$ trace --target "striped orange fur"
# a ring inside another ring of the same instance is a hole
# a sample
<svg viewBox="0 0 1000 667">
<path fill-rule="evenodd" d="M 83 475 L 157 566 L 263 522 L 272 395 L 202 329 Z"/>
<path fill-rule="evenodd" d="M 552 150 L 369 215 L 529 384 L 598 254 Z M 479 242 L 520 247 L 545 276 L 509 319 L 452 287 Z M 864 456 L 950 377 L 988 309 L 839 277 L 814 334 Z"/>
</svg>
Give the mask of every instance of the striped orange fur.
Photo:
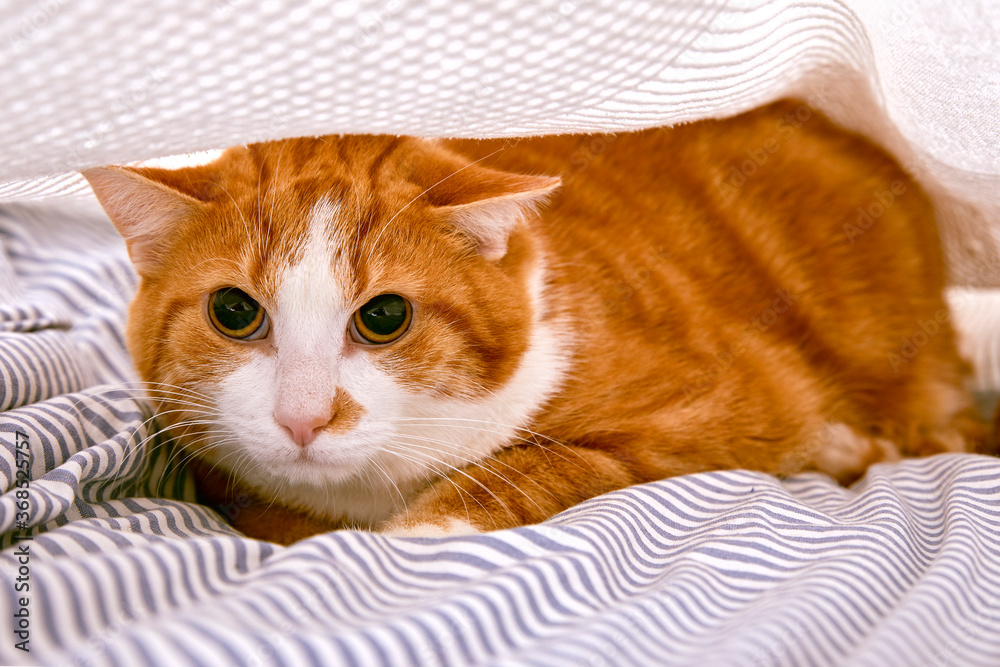
<svg viewBox="0 0 1000 667">
<path fill-rule="evenodd" d="M 599 493 L 675 475 L 725 468 L 749 468 L 779 475 L 818 469 L 848 483 L 876 461 L 978 447 L 984 430 L 961 383 L 968 367 L 957 354 L 942 291 L 946 278 L 931 204 L 921 189 L 886 152 L 795 101 L 783 101 L 734 118 L 627 134 L 478 141 L 437 141 L 385 136 L 336 136 L 296 139 L 232 148 L 211 164 L 178 170 L 108 167 L 84 172 L 128 244 L 142 281 L 129 315 L 128 343 L 140 375 L 151 384 L 165 422 L 198 459 L 202 490 L 209 502 L 223 505 L 240 493 L 253 506 L 233 522 L 247 534 L 288 542 L 331 527 L 356 526 L 410 535 L 473 532 L 535 523 Z M 205 317 L 213 293 L 229 286 L 250 295 L 269 315 L 268 335 L 251 341 L 226 339 Z M 388 344 L 369 345 L 350 332 L 353 313 L 381 294 L 401 295 L 413 308 L 406 333 Z"/>
</svg>

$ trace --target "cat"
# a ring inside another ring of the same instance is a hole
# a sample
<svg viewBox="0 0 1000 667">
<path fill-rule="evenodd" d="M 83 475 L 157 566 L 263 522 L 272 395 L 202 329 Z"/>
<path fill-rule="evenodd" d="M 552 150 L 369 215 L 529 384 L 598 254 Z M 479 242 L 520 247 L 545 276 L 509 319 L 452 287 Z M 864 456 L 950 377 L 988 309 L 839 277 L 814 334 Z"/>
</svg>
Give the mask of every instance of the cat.
<svg viewBox="0 0 1000 667">
<path fill-rule="evenodd" d="M 286 543 L 337 527 L 369 528 L 397 535 L 460 535 L 533 524 L 598 494 L 671 476 L 742 467 L 781 476 L 816 469 L 848 484 L 877 461 L 980 448 L 984 429 L 962 384 L 969 369 L 957 353 L 942 292 L 946 277 L 931 203 L 916 182 L 884 151 L 796 100 L 785 100 L 727 119 L 614 135 L 569 135 L 507 140 L 436 140 L 389 136 L 332 136 L 290 139 L 231 148 L 210 164 L 179 169 L 104 166 L 82 172 L 125 241 L 141 281 L 129 313 L 126 342 L 165 424 L 191 455 L 206 503 L 240 503 L 232 524 L 250 536 Z"/>
</svg>

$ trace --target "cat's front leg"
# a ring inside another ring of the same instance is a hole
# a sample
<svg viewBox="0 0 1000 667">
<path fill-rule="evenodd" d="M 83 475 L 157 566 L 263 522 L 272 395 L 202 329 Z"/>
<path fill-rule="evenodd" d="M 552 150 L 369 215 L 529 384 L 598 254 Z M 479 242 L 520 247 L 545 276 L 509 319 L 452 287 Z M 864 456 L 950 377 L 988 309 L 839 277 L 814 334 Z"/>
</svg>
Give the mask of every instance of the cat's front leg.
<svg viewBox="0 0 1000 667">
<path fill-rule="evenodd" d="M 512 446 L 476 464 L 467 466 L 435 482 L 408 504 L 407 508 L 379 526 L 380 532 L 400 536 L 438 536 L 471 534 L 538 523 L 586 499 L 642 481 L 633 476 L 622 463 L 601 451 L 555 444 Z"/>
</svg>

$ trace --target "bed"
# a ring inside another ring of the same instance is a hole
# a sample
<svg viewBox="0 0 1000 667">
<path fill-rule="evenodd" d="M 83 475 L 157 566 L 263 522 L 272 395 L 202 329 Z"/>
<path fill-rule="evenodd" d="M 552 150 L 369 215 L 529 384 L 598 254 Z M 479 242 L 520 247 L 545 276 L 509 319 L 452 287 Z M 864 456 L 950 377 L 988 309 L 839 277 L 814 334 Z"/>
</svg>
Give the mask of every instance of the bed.
<svg viewBox="0 0 1000 667">
<path fill-rule="evenodd" d="M 241 505 L 200 506 L 182 454 L 163 437 L 138 385 L 122 340 L 126 309 L 136 282 L 124 245 L 71 169 L 316 132 L 365 131 L 482 135 L 625 129 L 729 114 L 781 96 L 796 94 L 893 149 L 935 197 L 954 285 L 948 296 L 985 415 L 1000 400 L 1000 155 L 995 124 L 997 68 L 987 27 L 1000 21 L 996 7 L 939 8 L 834 2 L 542 3 L 485 2 L 306 5 L 215 3 L 196 9 L 160 0 L 133 7 L 85 2 L 4 9 L 11 58 L 0 79 L 13 103 L 0 123 L 5 159 L 0 178 L 0 597 L 0 662 L 20 664 L 443 665 L 993 665 L 1000 664 L 1000 458 L 949 454 L 876 467 L 849 489 L 815 473 L 784 480 L 740 470 L 696 474 L 625 489 L 590 500 L 536 526 L 466 537 L 406 538 L 340 530 L 284 547 L 243 537 L 227 524 Z M 446 39 L 486 29 L 485 53 L 449 51 Z M 404 61 L 408 52 L 420 71 L 444 71 L 411 87 Z M 528 47 L 550 50 L 551 66 L 540 68 Z M 288 49 L 251 48 L 248 34 Z M 299 85 L 316 80 L 335 92 Z M 212 73 L 242 80 L 235 88 Z M 379 90 L 399 93 L 389 105 Z M 398 69 L 377 65 L 395 57 Z"/>
</svg>

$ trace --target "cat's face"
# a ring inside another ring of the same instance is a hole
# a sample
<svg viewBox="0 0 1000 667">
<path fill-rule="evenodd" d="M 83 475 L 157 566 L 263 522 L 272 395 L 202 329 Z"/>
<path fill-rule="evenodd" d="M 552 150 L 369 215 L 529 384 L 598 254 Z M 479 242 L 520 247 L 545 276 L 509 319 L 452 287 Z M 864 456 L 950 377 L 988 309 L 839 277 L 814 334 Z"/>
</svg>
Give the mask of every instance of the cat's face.
<svg viewBox="0 0 1000 667">
<path fill-rule="evenodd" d="M 426 141 L 379 137 L 330 137 L 277 142 L 229 150 L 213 164 L 176 171 L 110 168 L 84 172 L 125 239 L 142 280 L 129 315 L 128 343 L 141 377 L 151 384 L 165 420 L 186 433 L 186 445 L 208 461 L 271 489 L 285 483 L 321 485 L 383 476 L 397 483 L 419 479 L 480 459 L 502 445 L 552 390 L 560 355 L 542 327 L 543 253 L 524 221 L 534 206 L 558 184 L 558 179 L 507 174 L 474 166 Z"/>
</svg>

